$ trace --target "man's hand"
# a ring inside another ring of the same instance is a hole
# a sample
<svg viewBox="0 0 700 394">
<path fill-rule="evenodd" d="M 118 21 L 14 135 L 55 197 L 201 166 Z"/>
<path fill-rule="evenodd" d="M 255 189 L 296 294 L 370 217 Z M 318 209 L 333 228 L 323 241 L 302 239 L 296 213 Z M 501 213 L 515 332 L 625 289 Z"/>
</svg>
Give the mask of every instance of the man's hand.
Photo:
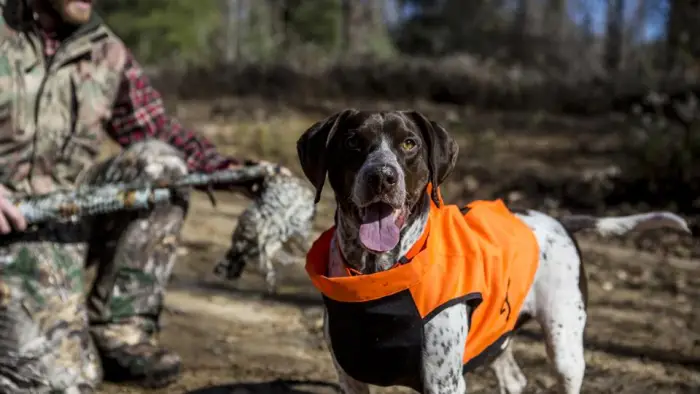
<svg viewBox="0 0 700 394">
<path fill-rule="evenodd" d="M 25 219 L 18 207 L 13 204 L 10 199 L 10 193 L 4 186 L 0 185 L 0 234 L 8 234 L 14 231 L 24 231 L 28 227 Z"/>
</svg>

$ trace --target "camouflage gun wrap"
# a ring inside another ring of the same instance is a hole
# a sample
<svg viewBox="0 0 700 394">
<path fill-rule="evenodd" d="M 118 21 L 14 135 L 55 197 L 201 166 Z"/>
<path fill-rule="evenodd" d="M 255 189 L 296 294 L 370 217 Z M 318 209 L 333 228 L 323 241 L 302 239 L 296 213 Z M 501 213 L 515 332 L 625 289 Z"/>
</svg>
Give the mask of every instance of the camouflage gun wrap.
<svg viewBox="0 0 700 394">
<path fill-rule="evenodd" d="M 121 183 L 80 187 L 74 190 L 60 191 L 42 195 L 19 199 L 13 201 L 20 210 L 30 225 L 53 222 L 75 221 L 82 217 L 128 210 L 138 210 L 150 208 L 157 204 L 169 202 L 173 197 L 174 190 L 181 188 L 208 186 L 216 184 L 226 184 L 235 185 L 266 178 L 277 173 L 280 169 L 274 165 L 265 164 L 248 166 L 238 169 L 224 170 L 208 174 L 196 173 L 188 175 L 175 182 L 147 183 Z"/>
<path fill-rule="evenodd" d="M 253 265 L 258 273 L 264 276 L 269 292 L 275 292 L 277 282 L 276 265 L 285 266 L 296 262 L 307 252 L 316 212 L 314 201 L 315 192 L 309 188 L 305 181 L 295 176 L 281 174 L 278 166 L 271 164 L 260 164 L 208 174 L 194 173 L 172 182 L 109 183 L 101 185 L 85 185 L 72 190 L 59 191 L 47 194 L 16 199 L 14 203 L 18 206 L 31 228 L 24 232 L 0 236 L 0 245 L 20 241 L 30 241 L 50 235 L 54 237 L 56 231 L 42 232 L 45 227 L 57 228 L 62 225 L 72 226 L 82 218 L 102 214 L 149 209 L 159 204 L 169 203 L 178 196 L 178 190 L 189 187 L 204 187 L 220 184 L 243 186 L 252 182 L 260 182 L 260 189 L 254 192 L 251 203 L 240 216 L 231 239 L 231 246 L 213 270 L 220 278 L 234 280 L 240 276 L 246 265 Z M 65 240 L 72 242 L 83 242 L 90 238 L 90 231 L 78 230 L 72 227 Z"/>
</svg>

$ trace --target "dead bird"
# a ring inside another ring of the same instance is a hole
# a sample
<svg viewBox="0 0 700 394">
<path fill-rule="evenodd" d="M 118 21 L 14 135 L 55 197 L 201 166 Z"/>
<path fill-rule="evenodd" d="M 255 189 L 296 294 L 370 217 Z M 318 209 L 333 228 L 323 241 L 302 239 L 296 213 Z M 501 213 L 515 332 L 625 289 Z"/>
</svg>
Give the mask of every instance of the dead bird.
<svg viewBox="0 0 700 394">
<path fill-rule="evenodd" d="M 247 264 L 257 264 L 257 271 L 264 275 L 269 292 L 275 292 L 277 279 L 273 259 L 276 264 L 287 265 L 297 260 L 296 255 L 303 256 L 310 247 L 309 239 L 316 214 L 316 208 L 314 202 L 314 193 L 304 180 L 293 176 L 279 174 L 265 180 L 252 202 L 240 216 L 236 227 L 232 235 L 231 246 L 216 266 L 214 272 L 217 276 L 231 280 L 239 278 Z"/>
</svg>

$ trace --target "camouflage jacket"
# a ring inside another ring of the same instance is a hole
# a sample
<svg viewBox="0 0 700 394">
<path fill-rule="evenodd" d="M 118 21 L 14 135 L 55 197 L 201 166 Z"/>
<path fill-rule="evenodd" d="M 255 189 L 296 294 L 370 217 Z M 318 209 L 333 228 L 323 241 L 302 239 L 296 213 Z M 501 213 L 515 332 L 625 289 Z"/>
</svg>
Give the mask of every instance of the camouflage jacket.
<svg viewBox="0 0 700 394">
<path fill-rule="evenodd" d="M 54 56 L 48 58 L 43 55 L 42 44 L 29 10 L 23 0 L 0 0 L 1 11 L 0 28 L 0 183 L 18 195 L 42 193 L 71 187 L 77 179 L 95 160 L 106 137 L 102 124 L 111 117 L 112 105 L 117 94 L 126 57 L 126 50 L 122 42 L 95 15 L 91 21 L 74 32 L 61 46 Z"/>
</svg>

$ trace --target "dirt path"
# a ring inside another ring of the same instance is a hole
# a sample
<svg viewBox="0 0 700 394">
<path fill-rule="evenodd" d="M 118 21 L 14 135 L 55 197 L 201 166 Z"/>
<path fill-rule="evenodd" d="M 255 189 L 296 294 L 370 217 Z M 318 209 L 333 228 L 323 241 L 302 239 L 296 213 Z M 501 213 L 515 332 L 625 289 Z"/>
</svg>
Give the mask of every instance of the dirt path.
<svg viewBox="0 0 700 394">
<path fill-rule="evenodd" d="M 244 200 L 222 194 L 217 208 L 211 207 L 204 196 L 197 195 L 184 232 L 185 239 L 167 298 L 162 341 L 181 353 L 185 364 L 184 375 L 180 382 L 164 390 L 154 391 L 105 384 L 101 392 L 109 394 L 164 393 L 332 393 L 335 376 L 320 334 L 320 299 L 310 285 L 300 265 L 281 272 L 283 284 L 277 296 L 262 297 L 263 282 L 256 274 L 247 273 L 236 283 L 226 283 L 215 278 L 211 272 L 215 261 L 224 253 Z M 581 241 L 590 281 L 589 319 L 586 334 L 586 359 L 588 364 L 583 393 L 700 393 L 700 261 L 642 252 L 615 241 L 605 242 L 585 237 Z M 528 393 L 547 392 L 555 383 L 548 367 L 539 329 L 531 323 L 514 342 L 516 355 L 529 381 Z M 548 157 L 557 150 L 553 144 L 570 150 L 570 139 L 549 143 L 532 135 L 524 139 L 514 139 L 502 146 L 495 142 L 488 145 L 496 154 L 490 156 L 516 160 L 540 171 L 556 172 L 557 160 L 537 157 L 536 150 Z M 471 375 L 468 382 L 471 393 L 491 393 L 496 391 L 495 378 L 487 369 Z M 245 144 L 247 135 L 229 130 L 219 143 Z M 604 166 L 599 162 L 582 158 L 562 171 L 575 171 L 577 166 Z M 283 385 L 277 379 L 315 381 L 321 385 Z M 318 229 L 328 224 L 329 206 L 325 198 Z M 267 132 L 256 129 L 262 122 L 249 127 L 260 136 Z M 455 185 L 450 190 L 467 190 L 470 185 Z M 271 149 L 289 145 L 287 141 L 281 141 Z M 465 152 L 475 152 L 473 144 Z M 408 392 L 383 390 L 376 392 Z M 496 131 L 495 141 L 501 141 Z M 685 242 L 696 244 L 697 239 Z M 280 120 L 279 125 L 290 125 Z"/>
<path fill-rule="evenodd" d="M 185 361 L 185 373 L 181 382 L 157 393 L 335 393 L 332 388 L 308 386 L 286 388 L 279 384 L 266 384 L 278 379 L 309 380 L 332 383 L 335 379 L 329 357 L 320 338 L 320 300 L 308 283 L 300 266 L 285 271 L 285 284 L 276 297 L 262 297 L 262 281 L 254 274 L 246 274 L 238 284 L 220 282 L 210 274 L 211 263 L 223 253 L 242 201 L 222 196 L 218 209 L 211 208 L 199 195 L 196 202 L 197 215 L 189 219 L 185 232 L 185 246 L 168 295 L 163 341 L 181 353 Z M 584 240 L 582 246 L 588 263 L 591 286 L 590 315 L 586 338 L 588 366 L 584 393 L 699 393 L 700 389 L 700 313 L 698 306 L 700 278 L 695 278 L 696 263 L 677 259 L 673 265 L 650 254 Z M 534 324 L 527 328 L 515 343 L 517 357 L 530 381 L 529 392 L 536 393 L 550 388 L 554 382 L 546 364 L 545 354 L 539 331 Z M 469 380 L 472 392 L 494 392 L 495 380 L 489 371 L 480 371 Z M 134 388 L 106 385 L 102 393 L 146 393 Z M 235 387 L 244 383 L 259 383 L 251 386 Z M 687 283 L 679 285 L 679 278 L 686 278 Z"/>
</svg>

